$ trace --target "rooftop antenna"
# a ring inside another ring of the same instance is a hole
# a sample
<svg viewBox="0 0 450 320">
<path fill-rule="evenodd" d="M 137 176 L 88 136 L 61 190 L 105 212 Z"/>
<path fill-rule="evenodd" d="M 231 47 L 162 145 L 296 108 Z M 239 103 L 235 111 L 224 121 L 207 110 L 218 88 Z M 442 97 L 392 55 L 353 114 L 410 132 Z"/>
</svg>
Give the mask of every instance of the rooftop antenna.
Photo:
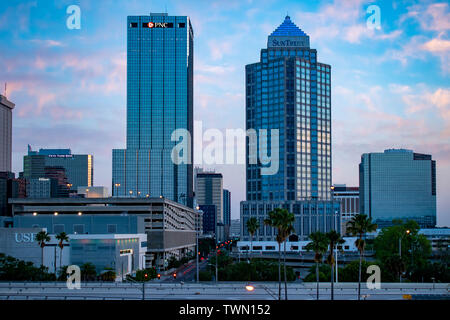
<svg viewBox="0 0 450 320">
<path fill-rule="evenodd" d="M 165 13 L 167 14 L 168 13 L 167 10 L 167 4 L 165 4 Z"/>
<path fill-rule="evenodd" d="M 5 82 L 4 89 L 4 95 L 6 99 L 7 97 L 7 82 Z"/>
</svg>

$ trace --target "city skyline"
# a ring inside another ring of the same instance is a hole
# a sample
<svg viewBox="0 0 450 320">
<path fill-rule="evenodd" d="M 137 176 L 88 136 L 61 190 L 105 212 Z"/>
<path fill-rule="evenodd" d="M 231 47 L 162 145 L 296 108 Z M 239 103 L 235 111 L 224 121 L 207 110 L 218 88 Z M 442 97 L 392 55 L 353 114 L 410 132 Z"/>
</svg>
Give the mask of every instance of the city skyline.
<svg viewBox="0 0 450 320">
<path fill-rule="evenodd" d="M 311 36 L 311 46 L 321 52 L 320 58 L 333 66 L 332 98 L 333 102 L 333 183 L 345 183 L 349 186 L 358 184 L 358 165 L 361 154 L 402 147 L 432 155 L 437 164 L 438 225 L 450 225 L 448 213 L 450 183 L 447 178 L 450 172 L 450 123 L 449 112 L 450 96 L 448 84 L 449 66 L 448 26 L 449 7 L 447 3 L 420 2 L 410 5 L 385 2 L 376 3 L 381 7 L 381 30 L 370 29 L 366 26 L 368 1 L 349 1 L 344 4 L 329 2 L 310 4 L 290 2 L 279 5 L 271 1 L 264 1 L 255 8 L 252 2 L 211 3 L 200 1 L 189 7 L 180 3 L 168 3 L 167 11 L 174 15 L 187 15 L 191 17 L 196 39 L 194 70 L 194 120 L 202 120 L 206 128 L 244 128 L 245 112 L 244 65 L 258 60 L 258 50 L 265 45 L 267 35 L 279 25 L 287 12 L 301 29 Z M 67 3 L 57 2 L 53 8 L 33 2 L 19 4 L 13 1 L 11 6 L 0 13 L 0 38 L 11 43 L 4 51 L 0 79 L 8 82 L 8 99 L 17 105 L 13 113 L 13 172 L 22 171 L 22 159 L 28 143 L 46 148 L 68 146 L 76 153 L 93 153 L 96 159 L 95 181 L 100 185 L 111 186 L 111 149 L 125 146 L 126 82 L 126 16 L 166 10 L 134 3 L 93 7 L 87 2 L 81 1 L 82 23 L 80 31 L 65 28 Z M 224 186 L 233 193 L 232 218 L 239 217 L 239 202 L 245 199 L 245 185 L 233 176 L 245 174 L 244 165 L 214 167 L 224 175 Z M 12 22 L 20 24 L 10 34 L 9 27 Z M 29 53 L 16 51 L 25 45 Z M 115 21 L 105 27 L 104 20 Z"/>
</svg>

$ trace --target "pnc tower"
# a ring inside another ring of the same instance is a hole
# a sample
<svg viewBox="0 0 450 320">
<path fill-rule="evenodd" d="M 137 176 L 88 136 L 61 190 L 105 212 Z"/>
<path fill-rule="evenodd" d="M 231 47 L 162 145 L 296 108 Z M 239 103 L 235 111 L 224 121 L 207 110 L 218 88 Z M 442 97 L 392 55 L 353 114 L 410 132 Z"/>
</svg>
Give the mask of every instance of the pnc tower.
<svg viewBox="0 0 450 320">
<path fill-rule="evenodd" d="M 113 149 L 112 185 L 113 195 L 123 197 L 157 197 L 162 196 L 192 207 L 193 186 L 192 164 L 175 164 L 171 157 L 172 150 L 177 142 L 170 139 L 175 129 L 184 129 L 193 135 L 193 30 L 188 16 L 169 16 L 165 13 L 152 13 L 147 16 L 128 16 L 127 23 L 127 144 L 126 149 Z M 192 144 L 189 151 L 192 157 Z"/>
<path fill-rule="evenodd" d="M 249 158 L 250 139 L 247 144 L 246 177 L 246 201 L 290 201 L 313 200 L 331 200 L 330 188 L 332 184 L 331 165 L 331 66 L 318 61 L 317 50 L 310 48 L 309 36 L 299 28 L 286 16 L 284 22 L 269 35 L 267 47 L 261 50 L 259 62 L 246 65 L 246 129 L 254 129 L 258 132 L 262 129 L 267 129 L 269 134 L 271 129 L 279 129 L 279 171 L 272 175 L 261 175 L 262 163 L 251 164 Z"/>
</svg>

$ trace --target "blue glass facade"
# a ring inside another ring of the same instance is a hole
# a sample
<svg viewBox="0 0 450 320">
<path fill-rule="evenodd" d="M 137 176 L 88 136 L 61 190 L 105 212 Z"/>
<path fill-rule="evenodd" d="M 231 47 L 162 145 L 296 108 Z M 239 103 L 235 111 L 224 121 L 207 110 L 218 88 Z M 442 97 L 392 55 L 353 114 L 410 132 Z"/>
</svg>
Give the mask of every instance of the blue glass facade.
<svg viewBox="0 0 450 320">
<path fill-rule="evenodd" d="M 127 149 L 113 150 L 113 176 L 112 187 L 114 196 L 152 197 L 163 196 L 180 203 L 192 206 L 193 185 L 192 164 L 174 164 L 171 158 L 172 150 L 178 141 L 171 141 L 172 132 L 177 129 L 186 129 L 193 135 L 193 30 L 189 18 L 185 16 L 169 16 L 165 14 L 152 14 L 148 16 L 129 16 L 127 23 Z M 192 156 L 192 146 L 190 152 Z"/>
<path fill-rule="evenodd" d="M 262 129 L 278 129 L 280 138 L 279 161 L 279 171 L 273 175 L 261 175 L 262 163 L 251 164 L 248 157 L 251 140 L 247 142 L 246 173 L 247 177 L 246 194 L 247 201 L 331 200 L 331 168 L 331 66 L 317 62 L 317 51 L 309 47 L 309 37 L 291 21 L 288 15 L 284 21 L 268 38 L 268 47 L 261 50 L 260 62 L 246 65 L 246 129 L 254 129 L 258 132 Z M 259 143 L 256 147 L 259 155 Z"/>
<path fill-rule="evenodd" d="M 409 220 L 416 220 L 422 228 L 436 227 L 436 164 L 431 155 L 419 154 L 410 150 L 400 149 L 390 149 L 380 153 L 368 153 L 362 155 L 359 167 L 360 189 L 360 212 L 368 215 L 380 228 L 390 226 L 394 219 Z"/>
<path fill-rule="evenodd" d="M 203 233 L 206 234 L 215 234 L 216 232 L 216 223 L 217 209 L 216 205 L 209 204 L 207 205 L 199 205 L 199 210 L 203 211 Z"/>
<path fill-rule="evenodd" d="M 231 226 L 231 193 L 229 190 L 225 189 L 223 189 L 223 214 L 224 224 L 229 226 L 230 224 Z"/>
</svg>

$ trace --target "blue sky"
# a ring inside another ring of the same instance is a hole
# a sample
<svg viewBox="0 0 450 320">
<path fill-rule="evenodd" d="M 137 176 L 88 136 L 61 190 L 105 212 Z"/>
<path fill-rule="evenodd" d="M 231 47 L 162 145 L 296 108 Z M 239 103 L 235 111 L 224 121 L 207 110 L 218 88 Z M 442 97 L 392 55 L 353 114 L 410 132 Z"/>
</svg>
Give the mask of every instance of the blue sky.
<svg viewBox="0 0 450 320">
<path fill-rule="evenodd" d="M 332 65 L 333 182 L 358 185 L 358 165 L 362 153 L 382 151 L 388 148 L 408 148 L 420 153 L 430 153 L 437 161 L 438 224 L 450 226 L 450 8 L 447 1 L 270 1 L 233 1 L 13 1 L 3 2 L 0 11 L 0 83 L 8 82 L 8 98 L 16 104 L 13 121 L 13 170 L 20 172 L 28 144 L 35 148 L 70 147 L 74 153 L 94 153 L 95 185 L 111 186 L 111 148 L 125 148 L 126 112 L 126 16 L 166 11 L 171 15 L 189 15 L 194 29 L 195 82 L 194 119 L 203 121 L 203 128 L 244 128 L 245 111 L 244 80 L 244 66 L 259 61 L 259 50 L 267 45 L 267 36 L 283 21 L 287 12 L 296 24 L 310 36 L 311 47 L 318 49 L 318 61 Z M 232 191 L 232 218 L 239 217 L 239 202 L 245 198 L 245 185 L 242 177 L 245 173 L 243 165 L 216 165 L 216 170 L 224 173 L 224 186 Z M 66 8 L 73 3 L 81 7 L 81 30 L 69 30 L 66 26 Z M 369 29 L 365 23 L 370 15 L 366 11 L 369 5 L 378 5 L 381 13 L 381 29 Z"/>
</svg>

